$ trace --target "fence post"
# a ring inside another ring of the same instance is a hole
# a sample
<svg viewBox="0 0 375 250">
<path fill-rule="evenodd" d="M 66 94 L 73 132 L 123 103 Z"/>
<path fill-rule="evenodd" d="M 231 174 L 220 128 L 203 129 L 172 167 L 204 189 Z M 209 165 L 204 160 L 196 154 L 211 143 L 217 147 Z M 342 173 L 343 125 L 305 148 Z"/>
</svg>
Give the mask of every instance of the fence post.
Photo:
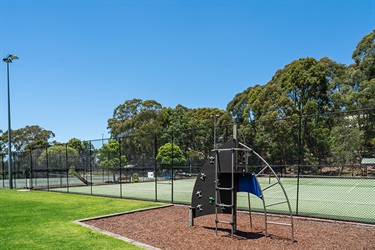
<svg viewBox="0 0 375 250">
<path fill-rule="evenodd" d="M 67 193 L 69 193 L 69 167 L 68 156 L 67 145 L 66 143 L 65 152 L 65 159 L 66 159 L 65 161 L 66 165 L 65 163 L 67 178 L 66 176 L 67 180 Z"/>
<path fill-rule="evenodd" d="M 47 191 L 49 191 L 49 169 L 48 154 L 48 147 L 45 148 L 46 152 L 46 166 L 47 182 Z"/>
<path fill-rule="evenodd" d="M 92 157 L 91 159 L 92 151 L 92 144 L 90 140 L 89 154 L 90 174 L 91 178 L 90 181 L 91 179 L 90 188 L 90 195 L 93 195 L 93 190 L 92 186 L 93 188 L 92 176 L 93 172 L 92 174 Z"/>
<path fill-rule="evenodd" d="M 33 161 L 32 154 L 32 150 L 31 148 L 29 152 L 30 160 L 30 171 L 29 169 L 30 173 L 30 187 L 28 188 L 32 189 L 33 187 L 33 173 L 34 175 L 33 171 L 34 173 L 33 166 Z"/>
<path fill-rule="evenodd" d="M 119 180 L 118 178 L 120 185 L 120 198 L 122 198 L 122 185 L 121 176 L 122 176 L 121 157 L 122 156 L 121 153 L 121 138 L 118 139 L 119 149 Z"/>
<path fill-rule="evenodd" d="M 173 151 L 174 143 L 173 130 L 172 132 L 171 138 L 172 144 L 172 151 L 171 166 L 171 172 L 172 170 L 171 175 L 171 203 L 173 204 L 174 200 L 173 193 L 174 195 L 174 190 L 173 175 L 173 162 L 174 164 L 173 159 L 174 153 Z"/>
<path fill-rule="evenodd" d="M 156 158 L 157 156 L 157 133 L 155 133 L 154 136 L 154 173 L 155 189 L 155 200 L 157 203 L 157 176 L 158 178 L 157 162 Z"/>
<path fill-rule="evenodd" d="M 63 152 L 59 152 L 59 154 L 60 162 L 58 168 L 56 165 L 56 170 L 54 170 L 59 172 L 60 185 L 60 189 L 63 185 L 63 173 L 62 168 L 63 168 L 62 164 L 63 166 L 62 161 L 62 156 Z M 65 144 L 65 156 L 66 154 L 67 148 L 67 144 Z M 66 162 L 66 157 L 65 160 Z"/>
<path fill-rule="evenodd" d="M 29 175 L 30 167 L 25 163 L 23 168 L 24 169 L 23 172 L 24 170 L 24 175 L 23 175 L 25 179 L 25 185 L 28 190 L 29 186 L 28 182 L 29 178 Z M 27 152 L 28 151 L 25 151 L 21 154 L 23 155 L 22 157 L 23 161 L 22 159 L 23 162 L 24 159 L 23 158 L 26 158 L 26 156 Z M 26 163 L 26 159 L 25 159 L 25 160 Z"/>
<path fill-rule="evenodd" d="M 93 177 L 93 168 L 92 159 L 91 155 L 92 155 L 91 149 L 92 141 L 89 141 L 90 145 L 89 156 L 89 162 L 90 174 L 91 189 L 92 191 L 93 182 L 94 184 Z M 85 164 L 85 169 L 87 169 L 87 164 Z M 86 147 L 85 150 L 86 152 Z M 87 163 L 87 160 L 86 161 Z"/>
<path fill-rule="evenodd" d="M 299 117 L 299 122 L 298 139 L 298 157 L 297 182 L 297 186 L 296 203 L 296 215 L 300 214 L 299 213 L 299 189 L 300 171 L 300 167 L 302 160 L 302 130 L 302 116 Z"/>
<path fill-rule="evenodd" d="M 3 154 L 1 154 L 1 158 L 2 172 L 2 176 L 3 176 L 2 180 L 3 184 L 3 189 L 5 186 L 5 174 L 4 163 L 4 159 Z"/>
</svg>

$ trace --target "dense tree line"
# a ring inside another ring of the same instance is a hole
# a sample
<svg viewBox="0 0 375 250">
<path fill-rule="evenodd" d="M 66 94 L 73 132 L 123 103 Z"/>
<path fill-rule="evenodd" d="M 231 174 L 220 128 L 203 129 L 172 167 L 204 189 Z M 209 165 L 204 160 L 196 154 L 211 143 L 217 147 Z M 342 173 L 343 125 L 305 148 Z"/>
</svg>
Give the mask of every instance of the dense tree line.
<svg viewBox="0 0 375 250">
<path fill-rule="evenodd" d="M 276 72 L 270 81 L 264 85 L 255 85 L 237 94 L 228 104 L 226 110 L 214 108 L 189 108 L 179 104 L 174 108 L 166 107 L 154 100 L 143 100 L 135 98 L 117 106 L 108 122 L 108 127 L 112 140 L 102 149 L 95 151 L 100 165 L 106 162 L 113 167 L 118 164 L 109 155 L 117 154 L 118 145 L 121 145 L 118 153 L 127 164 L 153 164 L 159 149 L 174 148 L 170 145 L 176 145 L 181 150 L 184 164 L 201 163 L 209 154 L 213 147 L 214 125 L 215 121 L 217 132 L 217 142 L 221 143 L 231 136 L 233 122 L 239 124 L 239 139 L 265 155 L 273 164 L 327 164 L 331 163 L 348 164 L 357 163 L 364 155 L 374 153 L 375 139 L 375 29 L 360 40 L 352 55 L 353 63 L 348 66 L 334 61 L 327 57 L 319 59 L 308 57 L 295 60 Z M 50 142 L 54 136 L 54 132 L 35 126 L 27 127 L 13 131 L 13 146 L 19 151 L 60 144 L 56 141 Z M 89 150 L 93 151 L 92 145 L 74 138 L 67 144 L 80 155 L 90 155 Z M 6 153 L 7 132 L 0 131 L 0 150 Z M 164 164 L 168 159 L 168 154 L 158 157 Z"/>
<path fill-rule="evenodd" d="M 151 137 L 144 136 L 151 133 L 159 133 L 160 147 L 171 140 L 182 149 L 188 161 L 190 156 L 193 158 L 206 157 L 213 146 L 213 116 L 219 115 L 217 121 L 218 139 L 225 138 L 223 126 L 235 122 L 239 123 L 239 133 L 240 139 L 267 155 L 268 159 L 275 164 L 325 164 L 332 163 L 349 164 L 358 163 L 363 154 L 367 154 L 370 149 L 375 147 L 375 119 L 374 115 L 375 99 L 375 30 L 361 39 L 352 55 L 354 63 L 348 66 L 334 61 L 326 57 L 319 59 L 309 57 L 296 60 L 277 71 L 270 81 L 262 86 L 256 85 L 238 93 L 228 105 L 226 110 L 211 108 L 192 109 L 179 105 L 174 108 L 168 108 L 153 100 L 145 100 L 135 99 L 126 101 L 115 109 L 113 117 L 108 120 L 108 128 L 113 138 L 133 136 L 133 140 L 127 139 L 129 148 L 135 156 L 139 147 L 152 156 L 154 151 Z"/>
<path fill-rule="evenodd" d="M 368 154 L 375 146 L 375 119 L 374 115 L 375 99 L 375 30 L 361 39 L 353 54 L 354 63 L 348 66 L 336 62 L 326 57 L 319 60 L 312 58 L 302 58 L 294 61 L 277 71 L 270 81 L 265 85 L 251 87 L 240 93 L 228 104 L 227 110 L 241 125 L 241 129 L 246 138 L 251 138 L 250 144 L 256 146 L 260 151 L 264 150 L 268 152 L 268 156 L 274 163 L 281 164 L 291 163 L 320 164 L 334 162 L 342 164 L 350 164 L 357 163 L 364 154 Z M 299 158 L 294 150 L 298 149 Z M 349 112 L 356 109 L 358 112 Z"/>
</svg>

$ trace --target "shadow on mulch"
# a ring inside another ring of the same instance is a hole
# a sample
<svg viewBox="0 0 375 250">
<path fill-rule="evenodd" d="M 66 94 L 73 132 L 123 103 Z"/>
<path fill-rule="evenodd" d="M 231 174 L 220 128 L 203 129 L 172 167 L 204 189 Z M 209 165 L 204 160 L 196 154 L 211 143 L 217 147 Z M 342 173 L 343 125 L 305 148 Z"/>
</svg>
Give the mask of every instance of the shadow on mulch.
<svg viewBox="0 0 375 250">
<path fill-rule="evenodd" d="M 242 231 L 237 229 L 234 235 L 234 236 L 238 236 L 235 238 L 244 239 L 258 239 L 264 237 L 265 237 L 265 235 L 261 233 L 247 232 Z M 231 229 L 221 228 L 217 228 L 217 230 L 217 231 L 224 232 L 228 233 L 229 238 L 231 234 Z M 212 230 L 214 233 L 216 229 L 216 228 L 212 227 L 203 226 L 203 228 L 210 230 Z"/>
</svg>

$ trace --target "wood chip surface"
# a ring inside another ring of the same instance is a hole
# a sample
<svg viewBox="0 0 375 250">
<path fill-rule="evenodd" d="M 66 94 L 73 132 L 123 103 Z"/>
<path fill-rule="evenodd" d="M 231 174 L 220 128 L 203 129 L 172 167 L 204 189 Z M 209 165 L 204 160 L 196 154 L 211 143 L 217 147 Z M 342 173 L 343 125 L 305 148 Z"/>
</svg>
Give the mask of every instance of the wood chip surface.
<svg viewBox="0 0 375 250">
<path fill-rule="evenodd" d="M 231 238 L 229 225 L 219 224 L 216 236 L 215 227 L 215 215 L 202 216 L 194 219 L 194 226 L 189 228 L 189 207 L 176 205 L 168 207 L 132 213 L 105 218 L 86 221 L 84 223 L 160 249 L 200 249 L 282 249 L 348 249 L 375 250 L 375 225 L 368 225 L 320 220 L 308 220 L 301 218 L 294 218 L 295 232 L 293 244 L 291 240 L 291 226 L 269 225 L 267 239 L 264 234 L 264 216 L 260 214 L 252 214 L 252 227 L 250 227 L 250 214 L 243 212 L 237 212 L 237 233 Z M 291 220 L 282 216 L 272 218 L 273 221 L 287 223 Z M 219 220 L 231 220 L 227 215 L 220 215 Z"/>
</svg>

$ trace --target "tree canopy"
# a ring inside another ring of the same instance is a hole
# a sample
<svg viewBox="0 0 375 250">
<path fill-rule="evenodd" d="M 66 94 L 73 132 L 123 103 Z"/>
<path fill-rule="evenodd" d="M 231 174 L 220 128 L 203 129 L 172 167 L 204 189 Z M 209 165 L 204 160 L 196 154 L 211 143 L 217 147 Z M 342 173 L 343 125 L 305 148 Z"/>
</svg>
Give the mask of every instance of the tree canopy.
<svg viewBox="0 0 375 250">
<path fill-rule="evenodd" d="M 50 145 L 49 140 L 56 136 L 52 131 L 44 129 L 37 125 L 33 125 L 31 126 L 27 126 L 23 128 L 12 130 L 12 144 L 16 151 L 20 151 L 33 149 L 45 147 Z M 8 142 L 8 137 L 7 135 L 8 131 L 6 131 L 1 135 L 1 140 L 4 144 Z"/>
<path fill-rule="evenodd" d="M 156 159 L 159 164 L 162 168 L 170 168 L 173 166 L 182 166 L 186 163 L 186 159 L 181 149 L 176 145 L 169 143 L 167 143 L 162 146 L 159 149 L 158 155 L 157 155 Z"/>
<path fill-rule="evenodd" d="M 42 152 L 38 159 L 38 165 L 41 166 L 47 166 L 47 164 L 51 171 L 52 170 L 60 169 L 64 168 L 68 168 L 72 167 L 75 168 L 79 167 L 79 162 L 78 158 L 79 158 L 78 152 L 74 149 L 70 147 L 62 145 L 56 145 L 48 148 Z"/>
<path fill-rule="evenodd" d="M 374 115 L 375 101 L 375 30 L 363 37 L 353 53 L 354 63 L 348 66 L 336 62 L 326 57 L 319 60 L 312 58 L 301 58 L 292 62 L 276 72 L 270 81 L 264 86 L 255 85 L 237 94 L 227 107 L 227 111 L 236 119 L 244 123 L 240 125 L 240 134 L 245 138 L 252 138 L 249 143 L 256 146 L 260 150 L 266 150 L 270 158 L 281 164 L 288 162 L 294 163 L 291 159 L 297 159 L 294 152 L 288 150 L 299 148 L 303 156 L 300 163 L 319 164 L 329 161 L 329 155 L 340 155 L 356 147 L 356 152 L 350 154 L 351 159 L 344 162 L 358 162 L 362 154 L 361 149 L 374 147 L 375 123 Z M 347 112 L 353 110 L 363 110 L 356 113 L 343 113 L 341 118 L 333 118 L 333 114 L 340 112 Z M 339 140 L 343 138 L 341 133 L 345 133 L 349 137 Z M 348 125 L 348 119 L 352 122 Z"/>
</svg>

